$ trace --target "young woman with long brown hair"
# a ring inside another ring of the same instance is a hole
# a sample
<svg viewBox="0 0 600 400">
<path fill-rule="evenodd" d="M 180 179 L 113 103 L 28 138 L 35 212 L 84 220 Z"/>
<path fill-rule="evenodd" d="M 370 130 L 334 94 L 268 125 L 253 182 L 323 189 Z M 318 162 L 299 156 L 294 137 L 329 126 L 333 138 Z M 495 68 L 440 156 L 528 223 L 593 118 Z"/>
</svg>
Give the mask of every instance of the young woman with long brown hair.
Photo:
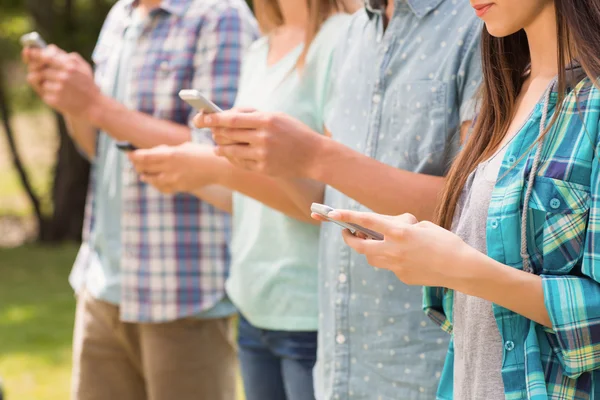
<svg viewBox="0 0 600 400">
<path fill-rule="evenodd" d="M 392 270 L 403 282 L 425 286 L 425 311 L 454 337 L 440 384 L 439 399 L 600 399 L 600 158 L 600 91 L 597 86 L 600 73 L 600 0 L 494 0 L 470 0 L 485 25 L 481 42 L 484 78 L 477 121 L 471 135 L 450 172 L 437 217 L 439 225 L 418 221 L 410 214 L 395 217 L 345 211 L 331 213 L 332 218 L 365 226 L 384 234 L 384 241 L 364 240 L 344 231 L 346 243 L 367 256 L 371 265 Z"/>
<path fill-rule="evenodd" d="M 143 179 L 165 192 L 188 191 L 233 213 L 233 239 L 231 245 L 231 270 L 226 285 L 227 293 L 240 312 L 238 344 L 242 375 L 247 400 L 306 400 L 314 398 L 312 371 L 317 355 L 318 298 L 317 255 L 320 228 L 310 224 L 306 210 L 299 210 L 274 180 L 238 168 L 213 153 L 212 146 L 193 143 L 175 147 L 162 147 L 134 152 L 129 156 Z M 347 12 L 354 10 L 353 0 L 254 0 L 255 11 L 263 36 L 252 45 L 243 60 L 236 107 L 283 112 L 293 115 L 311 128 L 323 133 L 324 127 L 322 109 L 330 78 L 330 65 L 337 42 L 349 19 Z M 209 183 L 223 186 L 203 189 Z"/>
</svg>

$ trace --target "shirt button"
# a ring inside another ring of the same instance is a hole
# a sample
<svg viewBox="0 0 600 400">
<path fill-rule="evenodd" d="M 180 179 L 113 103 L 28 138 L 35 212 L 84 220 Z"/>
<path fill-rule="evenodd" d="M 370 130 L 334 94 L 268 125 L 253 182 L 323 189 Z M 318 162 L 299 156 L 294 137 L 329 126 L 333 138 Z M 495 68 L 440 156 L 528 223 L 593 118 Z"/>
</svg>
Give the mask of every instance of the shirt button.
<svg viewBox="0 0 600 400">
<path fill-rule="evenodd" d="M 550 204 L 551 208 L 555 209 L 559 208 L 560 204 L 560 200 L 556 198 L 552 198 L 550 202 Z"/>
<path fill-rule="evenodd" d="M 499 225 L 498 220 L 494 218 L 490 221 L 490 225 L 492 229 L 497 229 Z"/>
<path fill-rule="evenodd" d="M 339 344 L 344 344 L 346 340 L 345 336 L 341 334 L 338 334 L 336 338 L 336 342 Z"/>
<path fill-rule="evenodd" d="M 339 275 L 338 279 L 340 283 L 346 283 L 347 279 L 347 278 L 346 274 L 343 274 L 343 273 Z"/>
<path fill-rule="evenodd" d="M 517 158 L 513 155 L 510 155 L 508 158 L 508 162 L 511 164 L 515 163 L 516 159 Z"/>
<path fill-rule="evenodd" d="M 381 96 L 379 94 L 375 94 L 372 99 L 373 103 L 378 104 L 379 104 L 381 100 Z"/>
<path fill-rule="evenodd" d="M 510 351 L 509 352 L 513 350 L 515 346 L 513 341 L 506 341 L 504 346 L 506 351 Z"/>
</svg>

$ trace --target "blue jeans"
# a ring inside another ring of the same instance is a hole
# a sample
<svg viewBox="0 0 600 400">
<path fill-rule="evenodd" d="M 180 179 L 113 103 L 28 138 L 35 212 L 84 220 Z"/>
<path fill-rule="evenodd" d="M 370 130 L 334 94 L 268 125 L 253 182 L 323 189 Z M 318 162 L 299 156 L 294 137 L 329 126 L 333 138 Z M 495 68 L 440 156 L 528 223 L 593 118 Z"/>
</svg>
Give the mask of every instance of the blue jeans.
<svg viewBox="0 0 600 400">
<path fill-rule="evenodd" d="M 314 400 L 314 395 L 312 371 L 316 361 L 317 339 L 317 332 L 296 332 L 265 330 L 253 326 L 240 314 L 239 329 L 239 356 L 246 400 Z"/>
</svg>

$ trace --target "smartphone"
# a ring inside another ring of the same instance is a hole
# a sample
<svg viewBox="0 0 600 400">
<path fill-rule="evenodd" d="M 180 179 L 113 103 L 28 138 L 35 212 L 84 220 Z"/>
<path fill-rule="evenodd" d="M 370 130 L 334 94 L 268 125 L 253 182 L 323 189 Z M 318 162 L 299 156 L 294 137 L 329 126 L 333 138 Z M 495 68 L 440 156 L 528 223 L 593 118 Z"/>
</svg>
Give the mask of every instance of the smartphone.
<svg viewBox="0 0 600 400">
<path fill-rule="evenodd" d="M 134 151 L 138 149 L 137 147 L 132 144 L 128 142 L 117 142 L 116 145 L 119 150 L 126 152 Z"/>
<path fill-rule="evenodd" d="M 40 34 L 34 31 L 21 36 L 20 41 L 20 42 L 23 47 L 27 47 L 36 48 L 42 49 L 46 47 L 46 43 L 42 38 Z"/>
<path fill-rule="evenodd" d="M 185 89 L 179 91 L 179 97 L 190 105 L 194 108 L 207 114 L 210 113 L 218 113 L 223 111 L 216 105 L 203 95 L 200 91 L 192 89 Z"/>
<path fill-rule="evenodd" d="M 335 223 L 343 228 L 348 229 L 354 234 L 358 232 L 362 233 L 370 239 L 375 240 L 383 240 L 384 236 L 381 234 L 356 224 L 342 222 L 334 220 L 328 217 L 328 214 L 335 210 L 328 206 L 322 204 L 316 203 L 312 203 L 311 207 L 311 211 L 323 217 L 329 221 Z"/>
</svg>

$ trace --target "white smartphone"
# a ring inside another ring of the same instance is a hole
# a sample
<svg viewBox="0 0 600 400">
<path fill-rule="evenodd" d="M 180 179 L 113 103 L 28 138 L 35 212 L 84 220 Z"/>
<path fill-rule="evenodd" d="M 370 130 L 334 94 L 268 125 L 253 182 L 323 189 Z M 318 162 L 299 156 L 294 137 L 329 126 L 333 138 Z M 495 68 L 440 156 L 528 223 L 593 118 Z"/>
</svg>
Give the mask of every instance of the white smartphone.
<svg viewBox="0 0 600 400">
<path fill-rule="evenodd" d="M 359 225 L 355 224 L 336 221 L 328 217 L 328 214 L 335 210 L 328 206 L 322 204 L 316 203 L 312 203 L 311 207 L 311 211 L 323 217 L 329 221 L 335 223 L 340 226 L 351 231 L 355 236 L 357 232 L 364 234 L 368 238 L 374 240 L 383 240 L 384 236 L 379 233 L 363 227 Z"/>
<path fill-rule="evenodd" d="M 24 47 L 40 48 L 41 49 L 45 48 L 47 44 L 46 43 L 42 38 L 40 34 L 34 31 L 21 36 L 20 41 L 21 45 Z"/>
<path fill-rule="evenodd" d="M 205 113 L 218 113 L 223 111 L 216 105 L 203 95 L 200 91 L 193 89 L 185 89 L 179 91 L 179 97 L 186 102 L 196 109 Z"/>
</svg>

